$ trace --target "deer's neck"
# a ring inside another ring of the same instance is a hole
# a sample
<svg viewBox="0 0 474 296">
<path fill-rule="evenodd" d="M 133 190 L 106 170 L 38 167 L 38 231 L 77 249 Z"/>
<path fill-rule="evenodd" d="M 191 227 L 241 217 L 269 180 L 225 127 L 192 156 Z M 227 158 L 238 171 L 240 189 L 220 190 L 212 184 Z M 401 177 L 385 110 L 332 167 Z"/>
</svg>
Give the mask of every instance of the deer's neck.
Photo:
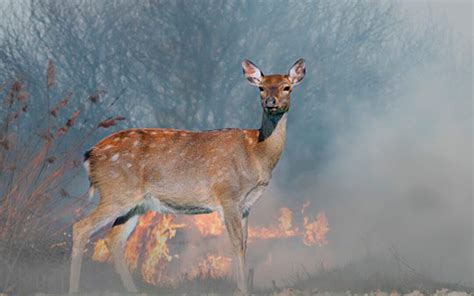
<svg viewBox="0 0 474 296">
<path fill-rule="evenodd" d="M 260 157 L 268 167 L 271 171 L 278 162 L 284 147 L 286 135 L 287 112 L 280 114 L 268 114 L 265 112 L 263 112 L 261 129 L 260 127 L 259 131 L 258 142 L 259 150 L 261 154 Z"/>
</svg>

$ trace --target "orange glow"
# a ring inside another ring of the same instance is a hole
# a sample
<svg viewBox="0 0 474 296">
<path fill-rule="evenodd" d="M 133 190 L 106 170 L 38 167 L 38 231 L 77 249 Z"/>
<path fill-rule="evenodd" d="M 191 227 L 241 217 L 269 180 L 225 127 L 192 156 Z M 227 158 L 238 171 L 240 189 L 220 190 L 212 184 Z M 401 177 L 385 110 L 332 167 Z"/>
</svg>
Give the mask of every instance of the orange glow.
<svg viewBox="0 0 474 296">
<path fill-rule="evenodd" d="M 183 240 L 194 251 L 196 237 L 189 234 L 192 229 L 203 237 L 218 237 L 226 234 L 225 227 L 217 213 L 178 218 L 171 215 L 163 215 L 152 212 L 147 212 L 139 218 L 137 225 L 127 242 L 125 249 L 125 259 L 131 271 L 140 273 L 144 282 L 154 285 L 176 285 L 181 277 L 178 275 L 186 275 L 186 279 L 205 278 L 216 278 L 230 275 L 232 259 L 223 255 L 219 252 L 208 253 L 204 256 L 189 257 L 186 262 L 181 262 L 179 255 L 183 248 L 174 240 L 172 250 L 169 243 L 180 232 L 179 241 Z M 319 212 L 313 220 L 304 213 L 310 207 L 310 202 L 305 202 L 301 209 L 301 216 L 295 221 L 303 221 L 303 227 L 299 228 L 295 226 L 294 212 L 285 206 L 280 209 L 274 223 L 267 226 L 249 226 L 248 233 L 248 239 L 249 243 L 263 240 L 278 239 L 299 238 L 305 246 L 323 246 L 328 244 L 326 237 L 329 230 L 328 220 L 324 212 Z M 106 238 L 96 241 L 92 256 L 93 260 L 101 262 L 110 262 L 111 258 Z M 269 254 L 265 264 L 271 264 L 273 257 Z M 187 223 L 177 223 L 178 219 Z"/>
<path fill-rule="evenodd" d="M 327 218 L 324 212 L 321 212 L 317 214 L 316 218 L 313 222 L 309 222 L 308 217 L 304 216 L 304 230 L 305 228 L 303 243 L 308 246 L 312 246 L 316 245 L 321 246 L 327 245 L 328 243 L 326 236 L 329 230 L 329 226 Z"/>
<path fill-rule="evenodd" d="M 288 208 L 284 207 L 279 210 L 278 224 L 271 225 L 268 227 L 249 227 L 248 232 L 249 241 L 262 240 L 293 237 L 298 235 L 298 229 L 293 227 L 293 212 Z"/>
<path fill-rule="evenodd" d="M 199 231 L 201 235 L 206 236 L 217 236 L 223 234 L 224 227 L 220 218 L 217 212 L 213 212 L 213 213 L 205 215 L 197 215 L 191 217 L 192 221 Z"/>
<path fill-rule="evenodd" d="M 167 263 L 179 257 L 171 255 L 167 243 L 168 240 L 176 236 L 176 230 L 185 226 L 185 224 L 173 224 L 174 217 L 170 215 L 160 215 L 161 219 L 149 230 L 152 234 L 146 242 L 144 258 L 141 268 L 141 273 L 145 282 L 156 285 L 160 283 L 169 284 L 174 284 L 174 278 L 167 276 L 165 272 Z"/>
<path fill-rule="evenodd" d="M 101 239 L 97 241 L 94 247 L 94 250 L 92 255 L 92 259 L 95 261 L 101 262 L 105 262 L 109 260 L 110 254 L 110 253 L 104 239 Z"/>
<path fill-rule="evenodd" d="M 135 271 L 138 267 L 138 262 L 140 254 L 141 256 L 143 246 L 149 234 L 150 230 L 149 228 L 157 222 L 157 217 L 158 215 L 154 212 L 148 212 L 141 216 L 134 231 L 128 239 L 125 249 L 125 257 L 131 271 Z"/>
<path fill-rule="evenodd" d="M 212 278 L 216 278 L 223 277 L 229 274 L 231 267 L 232 259 L 228 257 L 223 256 L 219 256 L 208 254 L 207 258 L 203 259 L 198 263 L 196 268 L 191 272 L 191 279 L 196 278 L 208 277 Z"/>
</svg>

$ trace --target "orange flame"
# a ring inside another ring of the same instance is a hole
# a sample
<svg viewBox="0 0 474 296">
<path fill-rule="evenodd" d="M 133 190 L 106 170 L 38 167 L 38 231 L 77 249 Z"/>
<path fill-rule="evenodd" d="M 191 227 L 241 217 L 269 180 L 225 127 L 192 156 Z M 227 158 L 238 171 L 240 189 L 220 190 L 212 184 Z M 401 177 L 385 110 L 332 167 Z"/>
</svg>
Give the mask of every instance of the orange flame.
<svg viewBox="0 0 474 296">
<path fill-rule="evenodd" d="M 278 217 L 279 225 L 272 225 L 268 227 L 249 227 L 248 232 L 249 241 L 262 240 L 281 238 L 293 237 L 298 235 L 298 228 L 293 228 L 293 212 L 288 208 L 284 207 L 279 210 L 279 219 Z"/>
<path fill-rule="evenodd" d="M 316 218 L 313 222 L 309 222 L 309 219 L 306 217 L 304 217 L 304 230 L 305 228 L 303 243 L 308 246 L 312 246 L 316 245 L 321 246 L 327 245 L 328 243 L 326 236 L 329 230 L 328 221 L 326 216 L 324 212 L 321 212 L 317 214 Z"/>
<path fill-rule="evenodd" d="M 191 217 L 192 221 L 197 228 L 201 235 L 206 236 L 217 236 L 223 234 L 224 227 L 220 218 L 217 212 L 212 213 L 207 215 L 198 215 Z"/>
<path fill-rule="evenodd" d="M 93 261 L 104 262 L 109 261 L 110 253 L 104 239 L 101 239 L 96 242 L 92 256 Z"/>
<path fill-rule="evenodd" d="M 204 277 L 211 278 L 216 278 L 223 277 L 229 274 L 231 267 L 232 259 L 228 257 L 223 256 L 219 256 L 208 254 L 206 258 L 202 260 L 198 263 L 196 268 L 190 273 L 191 279 L 196 278 Z"/>
<path fill-rule="evenodd" d="M 156 222 L 157 215 L 153 212 L 148 212 L 141 216 L 134 231 L 128 239 L 127 244 L 125 250 L 125 257 L 131 271 L 135 271 L 138 267 L 138 263 L 139 257 L 145 241 L 149 233 L 149 228 Z"/>
<path fill-rule="evenodd" d="M 312 246 L 316 245 L 321 246 L 327 245 L 328 243 L 326 236 L 329 230 L 329 225 L 328 220 L 324 212 L 319 212 L 316 216 L 316 218 L 312 223 L 307 216 L 304 216 L 304 229 L 305 229 L 304 234 L 303 243 L 308 246 Z M 306 209 L 310 205 L 310 201 L 307 201 L 303 206 L 301 212 L 303 216 Z"/>
<path fill-rule="evenodd" d="M 141 271 L 144 281 L 155 285 L 160 283 L 171 284 L 175 283 L 175 279 L 166 275 L 165 271 L 166 264 L 178 256 L 171 256 L 167 243 L 168 240 L 176 236 L 176 230 L 185 226 L 185 224 L 173 224 L 173 217 L 169 215 L 163 215 L 161 221 L 153 226 L 150 231 L 153 234 L 146 243 L 145 248 L 145 259 L 142 264 Z"/>
<path fill-rule="evenodd" d="M 145 282 L 154 285 L 164 284 L 173 285 L 178 283 L 176 274 L 173 276 L 170 270 L 180 263 L 178 254 L 172 254 L 169 248 L 169 241 L 176 236 L 178 229 L 182 228 L 189 229 L 186 224 L 174 222 L 175 216 L 167 215 L 160 215 L 154 212 L 148 212 L 139 218 L 136 228 L 129 238 L 125 250 L 125 258 L 132 272 L 139 270 Z M 326 237 L 329 230 L 328 220 L 324 212 L 319 212 L 314 220 L 305 215 L 306 209 L 310 206 L 310 202 L 305 202 L 301 209 L 303 221 L 302 231 L 293 224 L 294 213 L 286 207 L 279 209 L 278 222 L 266 227 L 262 226 L 249 227 L 248 232 L 249 243 L 259 240 L 280 239 L 295 237 L 300 237 L 305 246 L 323 246 L 328 244 Z M 212 278 L 222 277 L 229 274 L 231 267 L 232 259 L 220 254 L 212 254 L 208 253 L 204 258 L 196 259 L 193 269 L 189 272 L 184 272 L 188 279 L 203 278 L 203 277 Z M 197 230 L 200 235 L 204 237 L 224 235 L 224 226 L 217 212 L 206 215 L 198 215 L 184 218 L 187 224 Z M 106 239 L 99 239 L 95 245 L 92 256 L 93 260 L 101 262 L 111 261 Z M 271 263 L 271 255 L 267 261 Z"/>
</svg>

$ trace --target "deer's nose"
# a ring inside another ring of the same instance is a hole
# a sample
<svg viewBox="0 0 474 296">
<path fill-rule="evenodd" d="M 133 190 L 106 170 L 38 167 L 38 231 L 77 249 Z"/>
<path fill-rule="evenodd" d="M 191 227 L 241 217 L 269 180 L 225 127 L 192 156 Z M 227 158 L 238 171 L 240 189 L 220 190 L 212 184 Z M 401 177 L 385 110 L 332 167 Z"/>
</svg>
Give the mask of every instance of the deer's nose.
<svg viewBox="0 0 474 296">
<path fill-rule="evenodd" d="M 268 107 L 275 107 L 276 105 L 276 99 L 274 97 L 270 97 L 266 99 L 265 102 L 265 106 Z"/>
</svg>

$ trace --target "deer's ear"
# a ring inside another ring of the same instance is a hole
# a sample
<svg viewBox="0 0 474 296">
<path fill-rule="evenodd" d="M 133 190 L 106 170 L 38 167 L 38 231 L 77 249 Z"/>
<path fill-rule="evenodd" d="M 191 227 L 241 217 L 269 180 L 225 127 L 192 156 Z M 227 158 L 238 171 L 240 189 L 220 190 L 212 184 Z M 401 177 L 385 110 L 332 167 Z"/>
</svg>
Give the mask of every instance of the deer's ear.
<svg viewBox="0 0 474 296">
<path fill-rule="evenodd" d="M 304 59 L 299 59 L 290 69 L 288 73 L 288 77 L 292 84 L 295 85 L 299 84 L 303 79 L 305 75 L 305 64 Z"/>
<path fill-rule="evenodd" d="M 254 64 L 250 61 L 246 59 L 244 60 L 243 60 L 241 64 L 242 64 L 243 72 L 246 78 L 252 85 L 259 86 L 261 82 L 264 75 L 260 69 Z"/>
</svg>

